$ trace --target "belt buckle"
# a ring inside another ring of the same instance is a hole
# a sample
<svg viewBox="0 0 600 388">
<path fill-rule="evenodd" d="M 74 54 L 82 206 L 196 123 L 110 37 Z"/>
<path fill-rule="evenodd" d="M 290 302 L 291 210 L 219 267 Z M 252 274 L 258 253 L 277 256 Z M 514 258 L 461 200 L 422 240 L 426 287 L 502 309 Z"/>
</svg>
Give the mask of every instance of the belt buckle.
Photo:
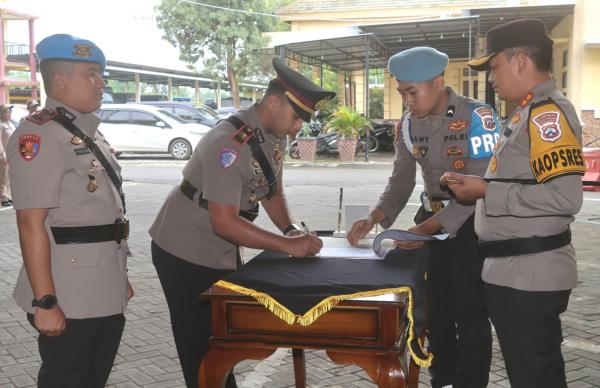
<svg viewBox="0 0 600 388">
<path fill-rule="evenodd" d="M 432 212 L 436 213 L 443 209 L 444 207 L 444 203 L 441 201 L 429 199 L 429 201 L 430 207 Z"/>
<path fill-rule="evenodd" d="M 130 232 L 130 227 L 129 220 L 126 218 L 123 219 L 124 225 L 124 240 L 128 240 Z"/>
</svg>

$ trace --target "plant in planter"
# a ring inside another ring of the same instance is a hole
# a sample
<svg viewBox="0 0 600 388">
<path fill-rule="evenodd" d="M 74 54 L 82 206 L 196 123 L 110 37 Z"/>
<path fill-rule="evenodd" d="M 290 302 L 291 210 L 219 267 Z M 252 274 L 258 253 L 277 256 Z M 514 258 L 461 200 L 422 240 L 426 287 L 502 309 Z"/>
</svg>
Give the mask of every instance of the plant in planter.
<svg viewBox="0 0 600 388">
<path fill-rule="evenodd" d="M 335 132 L 337 137 L 337 146 L 341 161 L 353 161 L 355 156 L 360 130 L 371 130 L 372 128 L 367 118 L 355 111 L 347 107 L 340 107 L 333 115 L 326 125 L 326 129 L 328 133 Z"/>
<path fill-rule="evenodd" d="M 296 145 L 294 145 L 298 148 L 294 151 L 300 160 L 310 161 L 314 161 L 316 156 L 317 142 L 317 137 L 311 136 L 314 131 L 310 126 L 312 122 L 310 123 L 303 123 L 302 128 L 298 135 Z M 292 155 L 292 152 L 289 153 Z"/>
</svg>

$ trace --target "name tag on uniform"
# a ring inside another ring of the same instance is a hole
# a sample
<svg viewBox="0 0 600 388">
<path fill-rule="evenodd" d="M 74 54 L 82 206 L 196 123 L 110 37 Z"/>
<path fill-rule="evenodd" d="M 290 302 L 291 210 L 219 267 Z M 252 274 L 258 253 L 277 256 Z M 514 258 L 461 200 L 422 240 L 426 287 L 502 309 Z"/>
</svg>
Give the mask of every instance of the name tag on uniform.
<svg viewBox="0 0 600 388">
<path fill-rule="evenodd" d="M 75 148 L 74 151 L 75 155 L 79 156 L 91 153 L 91 151 L 89 148 L 85 147 L 81 148 Z"/>
</svg>

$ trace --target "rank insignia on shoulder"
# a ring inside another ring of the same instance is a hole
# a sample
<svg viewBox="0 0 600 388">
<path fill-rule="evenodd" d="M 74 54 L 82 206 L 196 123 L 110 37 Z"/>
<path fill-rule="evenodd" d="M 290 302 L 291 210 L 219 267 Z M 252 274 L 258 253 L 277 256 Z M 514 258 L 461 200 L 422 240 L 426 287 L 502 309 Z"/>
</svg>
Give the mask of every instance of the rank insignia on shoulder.
<svg viewBox="0 0 600 388">
<path fill-rule="evenodd" d="M 454 120 L 450 122 L 448 127 L 450 131 L 454 132 L 458 132 L 463 130 L 467 128 L 467 121 L 465 120 Z"/>
<path fill-rule="evenodd" d="M 254 129 L 247 125 L 244 125 L 238 129 L 237 130 L 231 137 L 231 139 L 236 145 L 241 146 L 245 144 L 249 140 L 252 135 L 253 137 Z"/>
<path fill-rule="evenodd" d="M 219 157 L 219 163 L 224 169 L 228 168 L 234 164 L 239 154 L 238 151 L 228 148 L 222 148 Z"/>
<path fill-rule="evenodd" d="M 19 149 L 21 156 L 24 160 L 29 161 L 33 160 L 39 153 L 41 145 L 41 137 L 38 135 L 30 134 L 26 134 L 19 137 Z"/>
<path fill-rule="evenodd" d="M 41 110 L 36 112 L 28 116 L 27 117 L 26 119 L 38 125 L 41 125 L 53 119 L 57 114 L 56 110 L 50 109 L 43 109 Z"/>
</svg>

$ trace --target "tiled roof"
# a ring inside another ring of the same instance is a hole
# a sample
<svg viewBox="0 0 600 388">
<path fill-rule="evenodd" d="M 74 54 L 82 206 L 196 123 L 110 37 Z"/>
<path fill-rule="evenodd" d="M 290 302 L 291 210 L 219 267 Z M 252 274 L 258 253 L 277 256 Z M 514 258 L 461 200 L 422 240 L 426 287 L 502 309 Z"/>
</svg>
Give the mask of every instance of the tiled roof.
<svg viewBox="0 0 600 388">
<path fill-rule="evenodd" d="M 506 1 L 490 0 L 469 1 L 465 0 L 455 0 L 451 1 L 447 0 L 298 0 L 278 10 L 277 14 L 320 12 L 345 11 L 372 9 L 407 8 L 415 8 L 450 5 L 455 6 L 459 6 L 463 5 L 480 8 L 483 5 L 505 5 Z"/>
</svg>

